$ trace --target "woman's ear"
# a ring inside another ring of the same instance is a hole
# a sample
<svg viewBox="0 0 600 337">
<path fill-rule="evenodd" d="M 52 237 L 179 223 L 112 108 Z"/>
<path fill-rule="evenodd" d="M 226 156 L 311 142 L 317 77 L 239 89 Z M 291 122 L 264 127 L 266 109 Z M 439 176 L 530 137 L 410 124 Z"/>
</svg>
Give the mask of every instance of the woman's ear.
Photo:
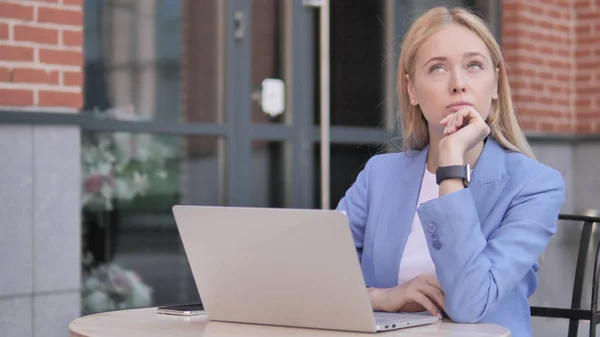
<svg viewBox="0 0 600 337">
<path fill-rule="evenodd" d="M 410 99 L 410 103 L 413 105 L 418 105 L 418 101 L 416 97 L 416 93 L 413 85 L 408 74 L 405 74 L 406 84 L 406 88 Z"/>
</svg>

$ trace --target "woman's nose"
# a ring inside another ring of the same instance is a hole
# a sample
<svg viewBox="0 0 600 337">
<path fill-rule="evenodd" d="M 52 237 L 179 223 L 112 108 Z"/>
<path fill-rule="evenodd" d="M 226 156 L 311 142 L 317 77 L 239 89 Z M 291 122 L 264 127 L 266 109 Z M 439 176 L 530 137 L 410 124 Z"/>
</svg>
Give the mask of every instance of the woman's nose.
<svg viewBox="0 0 600 337">
<path fill-rule="evenodd" d="M 460 72 L 455 72 L 452 77 L 451 84 L 451 89 L 452 93 L 457 93 L 461 92 L 462 93 L 466 92 L 466 86 L 465 81 L 464 81 Z"/>
</svg>

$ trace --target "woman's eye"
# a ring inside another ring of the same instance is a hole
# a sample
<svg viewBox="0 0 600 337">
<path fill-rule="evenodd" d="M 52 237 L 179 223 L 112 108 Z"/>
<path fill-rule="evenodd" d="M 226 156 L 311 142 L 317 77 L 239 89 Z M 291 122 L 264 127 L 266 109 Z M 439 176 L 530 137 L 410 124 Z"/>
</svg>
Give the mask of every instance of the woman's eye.
<svg viewBox="0 0 600 337">
<path fill-rule="evenodd" d="M 468 65 L 468 69 L 473 70 L 478 70 L 482 69 L 482 67 L 481 63 L 477 62 L 473 62 Z"/>
<path fill-rule="evenodd" d="M 435 65 L 430 68 L 430 72 L 439 72 L 443 71 L 443 67 L 441 65 L 437 64 L 438 65 Z"/>
</svg>

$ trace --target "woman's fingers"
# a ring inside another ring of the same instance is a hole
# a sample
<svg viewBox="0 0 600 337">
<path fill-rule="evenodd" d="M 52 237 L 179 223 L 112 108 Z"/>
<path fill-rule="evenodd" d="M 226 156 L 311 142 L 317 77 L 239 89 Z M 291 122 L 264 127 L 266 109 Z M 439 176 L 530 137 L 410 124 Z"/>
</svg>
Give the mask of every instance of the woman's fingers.
<svg viewBox="0 0 600 337">
<path fill-rule="evenodd" d="M 453 132 L 454 123 L 455 117 L 456 119 L 456 114 L 452 114 L 447 116 L 446 126 L 444 130 L 444 134 L 448 134 Z"/>
<path fill-rule="evenodd" d="M 422 287 L 423 287 L 421 291 L 423 293 L 437 304 L 437 307 L 443 309 L 445 308 L 445 297 L 442 291 L 438 288 L 428 284 L 423 284 Z"/>
<path fill-rule="evenodd" d="M 439 311 L 436 306 L 429 297 L 428 297 L 424 294 L 418 291 L 416 291 L 409 297 L 412 301 L 417 303 L 424 307 L 424 308 L 434 316 L 438 315 Z"/>
<path fill-rule="evenodd" d="M 455 122 L 455 129 L 459 129 L 458 128 L 463 126 L 463 122 L 464 118 L 462 114 L 457 114 L 457 116 Z"/>
<path fill-rule="evenodd" d="M 426 283 L 437 288 L 441 291 L 443 291 L 443 290 L 439 281 L 434 275 L 428 274 L 423 275 L 423 276 Z"/>
<path fill-rule="evenodd" d="M 444 308 L 445 304 L 445 296 L 442 288 L 436 276 L 429 274 L 424 274 L 419 276 L 421 282 L 417 283 L 418 289 L 425 293 L 427 296 L 431 298 L 437 303 L 440 308 Z"/>
</svg>

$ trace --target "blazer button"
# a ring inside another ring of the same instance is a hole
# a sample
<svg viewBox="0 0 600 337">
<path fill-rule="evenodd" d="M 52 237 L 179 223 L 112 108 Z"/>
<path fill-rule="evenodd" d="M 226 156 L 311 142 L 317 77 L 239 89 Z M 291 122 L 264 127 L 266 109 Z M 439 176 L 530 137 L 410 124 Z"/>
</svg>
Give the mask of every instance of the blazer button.
<svg viewBox="0 0 600 337">
<path fill-rule="evenodd" d="M 428 231 L 431 233 L 433 233 L 437 231 L 437 227 L 435 223 L 429 223 L 428 226 Z"/>
<path fill-rule="evenodd" d="M 442 246 L 442 244 L 438 241 L 434 241 L 433 244 L 433 248 L 436 250 L 440 250 Z"/>
<path fill-rule="evenodd" d="M 432 232 L 434 233 L 431 233 L 431 237 L 433 241 L 438 241 L 438 237 L 439 238 L 436 232 Z"/>
</svg>

